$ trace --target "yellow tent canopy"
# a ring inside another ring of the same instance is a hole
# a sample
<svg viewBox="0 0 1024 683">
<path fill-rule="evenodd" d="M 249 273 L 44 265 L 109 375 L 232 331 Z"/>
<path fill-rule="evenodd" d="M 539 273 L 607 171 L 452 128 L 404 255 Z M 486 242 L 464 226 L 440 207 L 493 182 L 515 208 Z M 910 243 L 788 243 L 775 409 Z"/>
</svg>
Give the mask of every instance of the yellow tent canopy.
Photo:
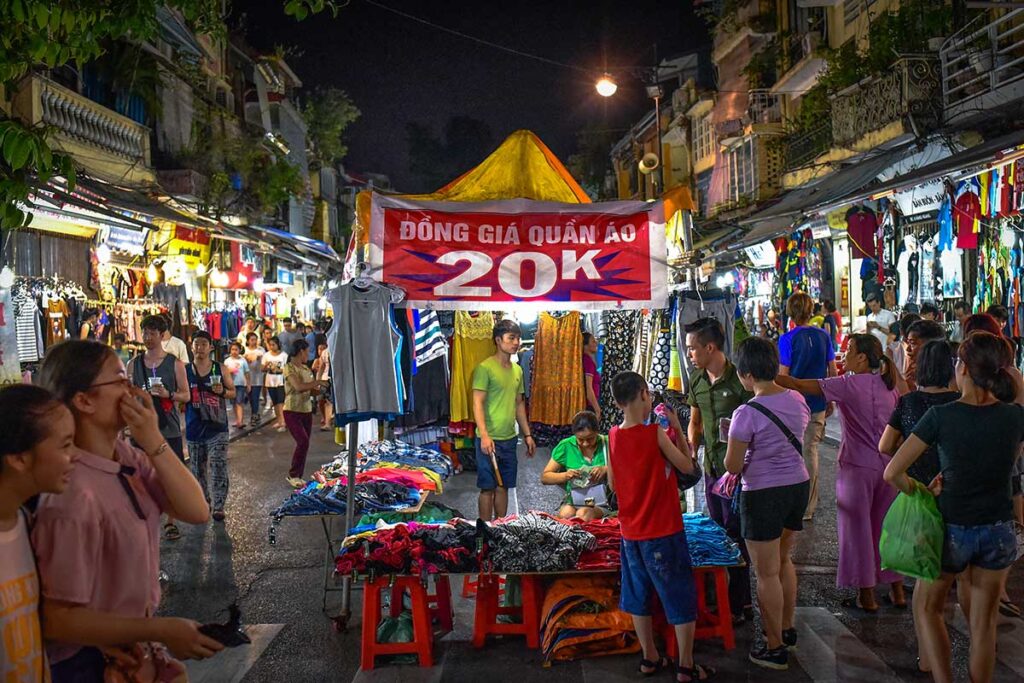
<svg viewBox="0 0 1024 683">
<path fill-rule="evenodd" d="M 513 199 L 519 198 L 566 203 L 591 203 L 590 198 L 552 151 L 530 130 L 518 130 L 510 135 L 499 147 L 477 166 L 433 193 L 400 196 L 405 199 L 424 201 L 447 201 L 464 202 Z M 356 238 L 361 246 L 366 243 L 370 217 L 370 192 L 362 192 L 358 195 L 356 208 L 357 220 Z"/>
</svg>

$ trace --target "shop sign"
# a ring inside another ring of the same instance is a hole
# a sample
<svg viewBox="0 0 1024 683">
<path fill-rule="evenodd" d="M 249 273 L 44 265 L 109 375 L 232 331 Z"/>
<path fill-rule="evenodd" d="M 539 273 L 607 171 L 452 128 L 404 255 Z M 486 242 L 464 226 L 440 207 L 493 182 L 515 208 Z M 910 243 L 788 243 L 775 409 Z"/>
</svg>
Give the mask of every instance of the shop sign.
<svg viewBox="0 0 1024 683">
<path fill-rule="evenodd" d="M 189 266 L 193 267 L 199 263 L 208 261 L 211 237 L 209 232 L 199 229 L 194 229 L 183 226 L 176 225 L 171 232 L 172 236 L 167 244 L 166 255 L 171 257 L 178 256 Z"/>
<path fill-rule="evenodd" d="M 512 303 L 552 303 L 560 309 L 632 308 L 663 307 L 666 301 L 666 247 L 662 204 L 631 201 L 588 204 L 567 204 L 520 199 L 488 202 L 418 202 L 373 194 L 370 261 L 373 277 L 406 289 L 408 305 L 450 310 L 496 308 Z"/>
<path fill-rule="evenodd" d="M 114 226 L 111 226 L 106 229 L 106 237 L 103 243 L 112 250 L 135 255 L 141 255 L 145 253 L 145 244 L 148 233 L 148 231 L 142 229 L 136 230 Z"/>
<path fill-rule="evenodd" d="M 284 267 L 278 266 L 276 269 L 276 281 L 278 284 L 289 285 L 289 286 L 294 285 L 294 272 Z"/>
<path fill-rule="evenodd" d="M 776 262 L 776 254 L 774 246 L 770 239 L 755 245 L 745 247 L 745 251 L 750 262 L 754 268 L 763 268 L 774 267 Z"/>
<path fill-rule="evenodd" d="M 903 215 L 909 217 L 917 214 L 929 212 L 936 212 L 940 207 L 945 191 L 944 185 L 941 179 L 936 179 L 912 188 L 894 193 L 893 198 Z"/>
<path fill-rule="evenodd" d="M 16 327 L 11 293 L 11 289 L 0 289 L 0 386 L 14 383 L 18 383 L 22 380 L 18 351 Z"/>
</svg>

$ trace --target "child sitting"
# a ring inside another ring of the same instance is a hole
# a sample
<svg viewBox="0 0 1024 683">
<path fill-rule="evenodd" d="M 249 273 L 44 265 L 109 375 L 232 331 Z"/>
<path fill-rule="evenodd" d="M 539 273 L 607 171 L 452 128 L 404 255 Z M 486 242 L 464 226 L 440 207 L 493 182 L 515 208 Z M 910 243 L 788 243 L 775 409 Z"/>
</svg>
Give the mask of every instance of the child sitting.
<svg viewBox="0 0 1024 683">
<path fill-rule="evenodd" d="M 652 409 L 652 399 L 645 380 L 635 372 L 621 372 L 612 379 L 612 396 L 624 413 L 622 425 L 611 428 L 608 482 L 618 495 L 620 524 L 622 535 L 621 566 L 622 589 L 620 607 L 631 616 L 644 653 L 638 671 L 647 678 L 672 663 L 661 656 L 654 641 L 650 602 L 656 593 L 669 623 L 673 624 L 680 654 L 676 680 L 685 683 L 710 679 L 716 672 L 711 668 L 694 664 L 692 655 L 696 614 L 696 589 L 682 519 L 676 478 L 673 467 L 686 474 L 694 472 L 694 462 L 677 447 L 657 424 L 644 424 Z"/>
</svg>

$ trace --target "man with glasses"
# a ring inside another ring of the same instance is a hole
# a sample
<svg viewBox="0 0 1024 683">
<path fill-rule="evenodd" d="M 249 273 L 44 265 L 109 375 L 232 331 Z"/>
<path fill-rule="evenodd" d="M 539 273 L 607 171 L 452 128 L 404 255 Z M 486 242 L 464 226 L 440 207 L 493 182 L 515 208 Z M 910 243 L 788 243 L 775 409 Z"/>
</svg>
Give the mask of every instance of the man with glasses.
<svg viewBox="0 0 1024 683">
<path fill-rule="evenodd" d="M 686 353 L 696 369 L 690 374 L 688 401 L 691 410 L 688 434 L 691 452 L 695 454 L 703 441 L 704 447 L 705 494 L 709 514 L 738 543 L 748 567 L 730 569 L 729 596 L 734 623 L 742 623 L 753 618 L 749 570 L 750 560 L 740 534 L 740 518 L 731 511 L 731 501 L 718 497 L 711 492 L 716 481 L 727 473 L 724 463 L 727 447 L 727 427 L 724 437 L 721 432 L 724 420 L 728 420 L 735 409 L 753 397 L 753 393 L 746 390 L 740 381 L 735 367 L 724 354 L 725 336 L 721 323 L 713 318 L 702 318 L 686 326 Z"/>
</svg>

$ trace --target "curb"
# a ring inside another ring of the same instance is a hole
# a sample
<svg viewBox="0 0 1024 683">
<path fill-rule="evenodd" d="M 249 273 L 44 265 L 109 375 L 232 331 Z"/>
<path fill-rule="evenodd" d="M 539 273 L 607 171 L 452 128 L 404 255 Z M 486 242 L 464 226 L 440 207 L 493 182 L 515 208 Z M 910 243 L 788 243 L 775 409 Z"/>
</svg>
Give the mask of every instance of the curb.
<svg viewBox="0 0 1024 683">
<path fill-rule="evenodd" d="M 273 420 L 263 420 L 260 424 L 254 427 L 248 426 L 236 431 L 229 436 L 228 442 L 230 443 L 246 437 L 258 431 L 267 426 L 273 424 Z"/>
</svg>

